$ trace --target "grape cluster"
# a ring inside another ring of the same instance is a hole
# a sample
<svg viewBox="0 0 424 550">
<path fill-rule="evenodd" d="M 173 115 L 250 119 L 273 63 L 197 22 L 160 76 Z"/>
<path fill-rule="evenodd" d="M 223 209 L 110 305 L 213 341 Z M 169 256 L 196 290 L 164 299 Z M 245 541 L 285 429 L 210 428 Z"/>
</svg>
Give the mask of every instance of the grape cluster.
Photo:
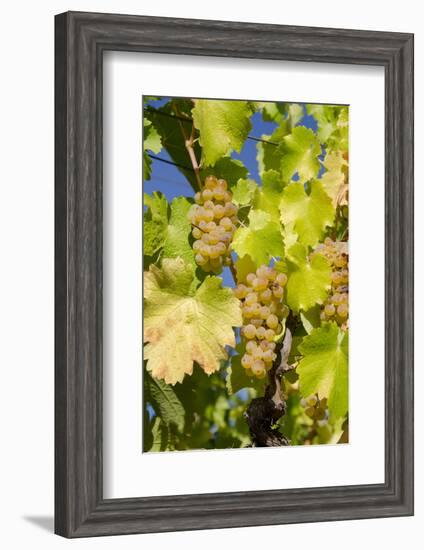
<svg viewBox="0 0 424 550">
<path fill-rule="evenodd" d="M 221 273 L 223 266 L 231 265 L 231 244 L 237 221 L 237 207 L 232 201 L 232 193 L 228 190 L 226 181 L 211 175 L 206 177 L 204 188 L 201 192 L 196 193 L 195 198 L 196 205 L 189 211 L 189 220 L 193 227 L 192 234 L 194 238 L 193 249 L 195 253 L 195 262 L 206 272 Z"/>
<path fill-rule="evenodd" d="M 328 421 L 327 398 L 319 399 L 317 395 L 314 394 L 300 400 L 300 404 L 305 410 L 305 414 L 320 426 L 325 425 Z"/>
<path fill-rule="evenodd" d="M 346 243 L 337 242 L 327 237 L 323 244 L 318 246 L 315 252 L 324 255 L 329 261 L 332 267 L 331 283 L 331 287 L 329 295 L 323 306 L 321 313 L 321 319 L 325 321 L 333 320 L 344 329 L 348 329 L 348 299 L 349 301 L 348 289 L 349 276 L 348 269 L 348 256 L 345 250 Z"/>
<path fill-rule="evenodd" d="M 283 304 L 284 288 L 287 282 L 287 276 L 283 273 L 279 273 L 273 268 L 263 265 L 257 269 L 256 273 L 248 273 L 244 284 L 239 284 L 234 290 L 234 294 L 241 302 L 242 312 L 244 325 L 241 330 L 242 336 L 247 340 L 246 347 L 246 352 L 241 359 L 241 363 L 249 376 L 264 377 L 276 358 L 275 347 L 276 349 L 275 337 L 282 331 L 280 320 L 287 315 L 288 311 L 287 305 Z"/>
</svg>

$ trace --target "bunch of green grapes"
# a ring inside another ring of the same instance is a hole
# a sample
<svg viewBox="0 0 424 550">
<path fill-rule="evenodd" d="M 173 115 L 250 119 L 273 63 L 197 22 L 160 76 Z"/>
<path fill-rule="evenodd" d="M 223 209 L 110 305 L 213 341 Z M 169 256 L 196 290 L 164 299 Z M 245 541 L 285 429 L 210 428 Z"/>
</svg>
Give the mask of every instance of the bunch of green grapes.
<svg viewBox="0 0 424 550">
<path fill-rule="evenodd" d="M 317 395 L 314 394 L 300 400 L 300 404 L 305 410 L 305 414 L 320 426 L 325 425 L 328 421 L 327 398 L 319 399 Z"/>
<path fill-rule="evenodd" d="M 287 282 L 287 276 L 283 273 L 279 273 L 273 268 L 263 265 L 254 273 L 248 273 L 244 284 L 239 284 L 234 290 L 234 294 L 241 302 L 243 321 L 243 326 L 240 333 L 246 340 L 246 352 L 241 359 L 241 364 L 246 370 L 248 375 L 263 378 L 271 367 L 276 358 L 275 347 L 276 349 L 275 337 L 283 330 L 280 322 L 282 318 L 287 316 L 288 308 L 283 302 L 284 294 L 284 288 Z"/>
<path fill-rule="evenodd" d="M 231 244 L 234 232 L 236 228 L 238 207 L 232 202 L 232 193 L 228 190 L 226 181 L 211 175 L 206 177 L 204 188 L 201 192 L 196 193 L 195 198 L 196 205 L 189 211 L 189 220 L 193 227 L 192 234 L 195 240 L 192 247 L 195 252 L 195 262 L 206 272 L 221 273 L 223 266 L 231 265 Z"/>
<path fill-rule="evenodd" d="M 346 252 L 346 243 L 334 241 L 330 238 L 326 238 L 323 244 L 316 248 L 315 253 L 319 253 L 325 256 L 329 261 L 332 267 L 331 283 L 331 287 L 329 295 L 326 301 L 323 305 L 321 313 L 321 319 L 325 321 L 333 320 L 344 329 L 348 329 L 348 314 L 349 288 L 348 255 Z"/>
</svg>

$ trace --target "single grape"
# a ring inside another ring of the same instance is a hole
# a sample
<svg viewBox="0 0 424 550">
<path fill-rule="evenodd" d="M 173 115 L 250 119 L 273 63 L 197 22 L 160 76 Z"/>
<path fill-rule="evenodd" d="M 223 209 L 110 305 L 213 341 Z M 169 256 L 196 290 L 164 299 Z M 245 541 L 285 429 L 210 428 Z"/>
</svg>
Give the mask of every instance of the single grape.
<svg viewBox="0 0 424 550">
<path fill-rule="evenodd" d="M 287 278 L 286 274 L 282 273 L 279 273 L 276 277 L 276 282 L 282 287 L 284 287 L 285 286 L 287 282 Z"/>
<path fill-rule="evenodd" d="M 257 345 L 254 341 L 250 340 L 246 343 L 246 351 L 251 354 L 253 354 L 255 351 L 257 347 Z"/>
<path fill-rule="evenodd" d="M 218 248 L 219 254 L 220 256 L 224 256 L 227 250 L 226 245 L 222 242 L 218 242 L 216 246 Z"/>
<path fill-rule="evenodd" d="M 220 220 L 220 224 L 225 230 L 229 230 L 232 229 L 232 224 L 233 226 L 231 219 L 228 217 L 224 217 Z"/>
<path fill-rule="evenodd" d="M 233 201 L 232 200 L 232 195 L 229 191 L 225 191 L 224 194 L 223 202 L 225 203 Z"/>
<path fill-rule="evenodd" d="M 275 331 L 271 329 L 267 329 L 265 335 L 265 337 L 268 342 L 273 342 L 275 335 Z"/>
<path fill-rule="evenodd" d="M 275 329 L 278 325 L 278 319 L 275 314 L 270 314 L 266 320 L 266 322 L 267 326 L 271 329 Z"/>
<path fill-rule="evenodd" d="M 347 263 L 347 258 L 343 255 L 341 255 L 336 257 L 334 262 L 335 266 L 340 268 L 344 267 Z"/>
<path fill-rule="evenodd" d="M 244 318 L 250 319 L 254 316 L 255 312 L 254 308 L 252 308 L 252 306 L 247 304 L 243 306 L 243 310 L 242 310 Z"/>
<path fill-rule="evenodd" d="M 256 277 L 255 278 L 255 274 L 251 273 L 250 273 L 246 276 L 246 280 L 249 285 L 252 286 L 252 284 Z"/>
<path fill-rule="evenodd" d="M 334 305 L 332 304 L 329 304 L 325 305 L 324 311 L 327 316 L 330 317 L 334 315 L 335 315 L 336 310 Z"/>
<path fill-rule="evenodd" d="M 252 285 L 254 289 L 254 290 L 259 291 L 265 290 L 267 287 L 268 282 L 266 278 L 262 278 L 256 277 L 253 281 Z"/>
<path fill-rule="evenodd" d="M 200 239 L 202 235 L 202 231 L 199 228 L 195 227 L 194 227 L 192 231 L 192 234 L 195 239 Z"/>
<path fill-rule="evenodd" d="M 200 220 L 198 224 L 199 229 L 203 232 L 205 232 L 206 231 L 207 223 L 205 220 Z"/>
<path fill-rule="evenodd" d="M 225 205 L 225 214 L 226 216 L 231 218 L 231 217 L 236 215 L 237 213 L 237 207 L 231 202 L 227 202 Z"/>
<path fill-rule="evenodd" d="M 223 200 L 225 195 L 225 191 L 224 189 L 220 187 L 216 187 L 214 191 L 214 197 L 217 201 L 221 201 Z M 233 203 L 229 203 L 227 204 L 231 204 Z M 227 212 L 227 209 L 226 210 Z"/>
<path fill-rule="evenodd" d="M 245 303 L 251 305 L 255 303 L 257 303 L 258 297 L 258 295 L 254 292 L 250 292 L 246 295 L 245 299 Z"/>
<path fill-rule="evenodd" d="M 241 361 L 242 366 L 246 369 L 249 368 L 251 368 L 253 364 L 253 359 L 250 355 L 246 354 L 242 356 Z"/>
<path fill-rule="evenodd" d="M 213 199 L 214 194 L 212 190 L 207 188 L 205 189 L 204 189 L 202 193 L 202 197 L 205 202 L 207 201 L 211 201 L 211 199 Z"/>
<path fill-rule="evenodd" d="M 204 256 L 201 254 L 196 254 L 195 256 L 195 260 L 198 265 L 203 266 L 208 262 L 208 258 Z"/>
<path fill-rule="evenodd" d="M 268 270 L 267 266 L 263 266 L 265 265 L 261 266 L 256 270 L 256 274 L 257 278 L 261 278 L 266 279 L 268 278 Z"/>
<path fill-rule="evenodd" d="M 225 213 L 225 210 L 223 206 L 219 204 L 218 204 L 213 207 L 213 208 L 215 219 L 222 219 Z"/>
<path fill-rule="evenodd" d="M 251 368 L 253 373 L 256 375 L 258 375 L 262 374 L 265 370 L 265 365 L 263 361 L 259 359 L 254 361 Z"/>
<path fill-rule="evenodd" d="M 210 247 L 209 256 L 211 258 L 217 259 L 220 255 L 220 250 L 218 246 L 216 245 L 214 245 Z"/>
<path fill-rule="evenodd" d="M 332 296 L 331 300 L 333 304 L 338 305 L 342 303 L 342 295 L 338 293 Z"/>
<path fill-rule="evenodd" d="M 226 191 L 228 187 L 227 182 L 225 179 L 218 179 L 217 184 L 220 187 L 225 191 Z"/>
<path fill-rule="evenodd" d="M 348 314 L 348 308 L 346 303 L 341 303 L 337 308 L 337 312 L 338 316 L 342 318 L 346 318 Z"/>
<path fill-rule="evenodd" d="M 250 324 L 247 324 L 243 329 L 243 334 L 248 340 L 255 338 L 257 330 L 254 325 Z"/>
<path fill-rule="evenodd" d="M 272 363 L 273 361 L 274 355 L 275 355 L 271 349 L 267 349 L 269 350 L 265 350 L 263 354 L 263 360 L 267 363 Z"/>
<path fill-rule="evenodd" d="M 204 212 L 203 219 L 205 219 L 205 221 L 213 223 L 214 215 L 214 213 L 212 209 L 205 209 Z M 216 226 L 216 225 L 217 224 L 213 225 Z M 209 226 L 209 223 L 208 224 Z"/>
<path fill-rule="evenodd" d="M 334 285 L 338 285 L 341 284 L 343 278 L 341 273 L 338 271 L 336 271 L 332 273 L 332 281 Z"/>
<path fill-rule="evenodd" d="M 275 285 L 273 288 L 273 295 L 277 298 L 282 298 L 284 294 L 284 289 L 280 286 L 279 285 Z"/>
<path fill-rule="evenodd" d="M 268 288 L 267 288 L 260 293 L 260 298 L 261 302 L 266 303 L 270 302 L 272 299 L 272 291 Z"/>
<path fill-rule="evenodd" d="M 242 299 L 246 297 L 248 291 L 246 286 L 244 284 L 240 284 L 234 289 L 234 293 L 235 295 L 238 299 Z"/>
<path fill-rule="evenodd" d="M 271 313 L 270 308 L 266 306 L 262 306 L 260 309 L 260 315 L 261 319 L 265 320 L 268 318 Z"/>
<path fill-rule="evenodd" d="M 215 176 L 211 175 L 210 175 L 205 178 L 205 188 L 210 190 L 214 189 L 217 184 L 217 179 Z"/>
</svg>

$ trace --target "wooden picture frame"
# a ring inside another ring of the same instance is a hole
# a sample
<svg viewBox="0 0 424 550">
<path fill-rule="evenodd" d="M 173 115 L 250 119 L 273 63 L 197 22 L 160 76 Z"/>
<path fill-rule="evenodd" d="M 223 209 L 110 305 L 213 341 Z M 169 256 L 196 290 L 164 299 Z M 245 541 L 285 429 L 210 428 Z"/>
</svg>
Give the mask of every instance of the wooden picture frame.
<svg viewBox="0 0 424 550">
<path fill-rule="evenodd" d="M 413 515 L 413 35 L 401 33 L 347 30 L 134 16 L 68 12 L 55 17 L 55 63 L 55 156 L 55 324 L 55 533 L 67 537 L 77 537 L 293 523 Z M 268 59 L 384 66 L 385 75 L 385 300 L 387 312 L 385 330 L 385 482 L 381 484 L 119 499 L 103 499 L 102 487 L 102 56 L 105 50 L 117 50 L 258 59 Z"/>
</svg>

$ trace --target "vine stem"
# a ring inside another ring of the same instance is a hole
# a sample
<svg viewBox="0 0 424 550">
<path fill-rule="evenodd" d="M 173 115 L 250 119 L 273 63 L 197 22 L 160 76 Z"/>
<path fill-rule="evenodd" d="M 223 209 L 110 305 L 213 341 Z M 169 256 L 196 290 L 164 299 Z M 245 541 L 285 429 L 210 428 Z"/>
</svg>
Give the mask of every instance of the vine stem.
<svg viewBox="0 0 424 550">
<path fill-rule="evenodd" d="M 182 117 L 177 105 L 174 103 L 172 103 L 173 108 L 178 118 L 177 118 L 184 140 L 186 149 L 188 153 L 193 169 L 196 179 L 199 190 L 203 189 L 202 188 L 202 181 L 201 181 L 199 164 L 198 164 L 193 146 L 195 141 L 195 128 L 193 122 L 190 137 L 187 133 L 182 123 Z"/>
<path fill-rule="evenodd" d="M 231 272 L 234 279 L 234 281 L 237 285 L 237 275 L 235 267 L 232 261 L 231 260 L 231 264 L 229 266 Z"/>
</svg>

